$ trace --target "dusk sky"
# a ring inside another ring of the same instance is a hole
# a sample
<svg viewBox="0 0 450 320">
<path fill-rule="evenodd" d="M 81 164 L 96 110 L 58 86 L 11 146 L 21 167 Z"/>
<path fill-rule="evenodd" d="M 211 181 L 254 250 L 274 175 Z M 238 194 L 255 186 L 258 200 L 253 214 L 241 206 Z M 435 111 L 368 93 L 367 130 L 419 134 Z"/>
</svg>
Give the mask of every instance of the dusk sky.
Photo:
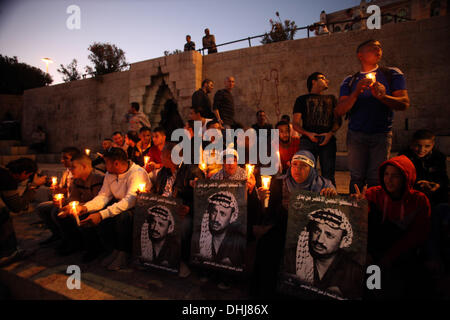
<svg viewBox="0 0 450 320">
<path fill-rule="evenodd" d="M 49 57 L 55 62 L 49 65 L 49 72 L 56 84 L 62 82 L 62 76 L 56 71 L 60 64 L 68 65 L 74 58 L 78 60 L 78 69 L 82 74 L 86 65 L 90 65 L 88 46 L 94 42 L 110 42 L 125 51 L 127 62 L 131 63 L 156 58 L 164 55 L 165 50 L 183 49 L 186 34 L 190 34 L 198 49 L 202 47 L 201 43 L 205 28 L 210 28 L 211 34 L 215 34 L 217 44 L 257 35 L 270 31 L 269 19 L 276 19 L 275 12 L 279 12 L 282 20 L 288 19 L 294 20 L 299 27 L 318 22 L 321 10 L 329 13 L 358 5 L 360 0 L 230 0 L 226 1 L 210 0 L 129 0 L 97 0 L 93 1 L 81 0 L 16 0 L 0 2 L 0 55 L 17 56 L 19 61 L 45 70 L 45 64 L 40 58 Z M 69 30 L 65 24 L 70 15 L 66 10 L 71 5 L 77 5 L 80 9 L 81 24 L 79 29 Z M 248 41 L 217 48 L 219 52 L 248 47 Z M 297 31 L 296 39 L 306 37 L 306 31 Z M 253 39 L 252 46 L 260 45 L 260 39 Z"/>
</svg>

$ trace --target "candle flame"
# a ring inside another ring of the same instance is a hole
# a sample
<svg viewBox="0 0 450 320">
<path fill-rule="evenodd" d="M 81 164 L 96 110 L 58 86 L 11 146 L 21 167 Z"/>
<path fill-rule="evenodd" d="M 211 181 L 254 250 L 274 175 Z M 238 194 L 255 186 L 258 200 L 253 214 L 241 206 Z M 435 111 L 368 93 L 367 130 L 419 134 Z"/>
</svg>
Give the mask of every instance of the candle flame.
<svg viewBox="0 0 450 320">
<path fill-rule="evenodd" d="M 77 201 L 73 201 L 71 202 L 70 203 L 71 208 L 72 206 L 73 213 L 75 213 L 76 215 L 77 211 L 77 205 L 80 203 Z"/>
<path fill-rule="evenodd" d="M 150 157 L 149 156 L 145 156 L 144 159 L 145 166 L 146 166 L 150 159 Z"/>
<path fill-rule="evenodd" d="M 377 80 L 376 79 L 376 77 L 375 73 L 368 73 L 366 76 L 366 78 L 368 78 L 372 80 L 373 81 Z"/>
<path fill-rule="evenodd" d="M 207 165 L 206 167 L 206 163 L 202 162 L 199 164 L 200 169 L 204 171 L 205 169 L 206 171 Z"/>
<path fill-rule="evenodd" d="M 88 157 L 90 154 L 90 149 L 85 149 L 85 152 Z"/>
<path fill-rule="evenodd" d="M 270 184 L 271 180 L 272 177 L 270 176 L 261 176 L 262 185 L 264 189 L 269 189 Z"/>
<path fill-rule="evenodd" d="M 141 192 L 145 192 L 146 190 L 146 185 L 144 182 L 143 184 L 139 184 L 138 186 L 138 190 Z"/>
<path fill-rule="evenodd" d="M 64 194 L 63 194 L 59 193 L 61 194 L 56 194 L 55 196 L 55 200 L 57 200 L 58 201 L 63 199 L 64 198 Z"/>
<path fill-rule="evenodd" d="M 52 186 L 56 186 L 57 184 L 57 177 L 52 177 Z"/>
<path fill-rule="evenodd" d="M 254 165 L 250 164 L 246 164 L 246 169 L 248 177 L 249 176 L 253 173 L 254 167 Z"/>
</svg>

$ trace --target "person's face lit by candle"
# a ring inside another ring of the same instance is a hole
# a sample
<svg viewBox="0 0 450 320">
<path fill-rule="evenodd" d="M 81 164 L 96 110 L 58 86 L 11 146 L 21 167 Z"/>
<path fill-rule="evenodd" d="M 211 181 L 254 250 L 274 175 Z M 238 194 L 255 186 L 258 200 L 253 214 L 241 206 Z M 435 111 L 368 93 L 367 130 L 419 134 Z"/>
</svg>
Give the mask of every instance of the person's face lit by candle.
<svg viewBox="0 0 450 320">
<path fill-rule="evenodd" d="M 230 157 L 225 157 L 224 160 L 223 166 L 224 170 L 228 176 L 231 176 L 235 174 L 238 166 L 236 157 L 232 156 Z M 229 163 L 230 162 L 232 163 Z"/>
<path fill-rule="evenodd" d="M 122 135 L 119 133 L 117 133 L 112 137 L 115 144 L 121 147 L 124 145 L 124 139 Z"/>
<path fill-rule="evenodd" d="M 62 162 L 65 168 L 70 168 L 72 164 L 71 162 L 72 156 L 70 153 L 62 153 L 61 164 Z"/>
<path fill-rule="evenodd" d="M 145 130 L 140 133 L 140 139 L 144 142 L 142 143 L 146 146 L 150 144 L 152 138 L 152 134 L 150 130 Z"/>
<path fill-rule="evenodd" d="M 298 183 L 302 183 L 306 180 L 309 175 L 311 168 L 309 165 L 303 162 L 298 160 L 293 160 L 291 166 L 291 174 L 294 180 Z"/>
</svg>

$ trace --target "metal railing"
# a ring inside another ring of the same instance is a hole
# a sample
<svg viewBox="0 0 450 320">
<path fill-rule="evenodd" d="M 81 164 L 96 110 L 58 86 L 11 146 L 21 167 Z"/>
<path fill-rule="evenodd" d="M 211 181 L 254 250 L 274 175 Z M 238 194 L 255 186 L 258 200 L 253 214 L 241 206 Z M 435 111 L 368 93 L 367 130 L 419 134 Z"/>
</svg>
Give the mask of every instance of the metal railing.
<svg viewBox="0 0 450 320">
<path fill-rule="evenodd" d="M 295 31 L 302 30 L 307 30 L 307 38 L 310 38 L 310 32 L 314 31 L 318 28 L 322 26 L 327 26 L 328 31 L 330 26 L 332 26 L 334 30 L 336 24 L 340 24 L 353 22 L 351 23 L 357 23 L 368 19 L 370 17 L 363 17 L 361 18 L 353 19 L 331 22 L 326 24 L 318 23 L 301 27 L 294 29 Z M 228 42 L 223 43 L 216 45 L 216 48 L 219 47 L 241 42 L 248 41 L 250 48 L 251 46 L 251 40 L 258 38 L 262 38 L 270 33 L 264 33 L 264 34 L 240 39 Z M 388 14 L 382 14 L 381 18 L 388 16 L 392 17 L 394 23 L 406 21 L 412 21 L 416 20 L 405 17 L 400 16 L 387 13 Z M 204 55 L 204 51 L 209 49 L 206 47 L 200 49 L 196 49 Z M 284 30 L 288 32 L 292 31 L 289 28 Z M 334 34 L 334 31 L 329 32 Z M 338 32 L 344 32 L 344 30 Z M 348 31 L 352 31 L 351 29 Z"/>
</svg>

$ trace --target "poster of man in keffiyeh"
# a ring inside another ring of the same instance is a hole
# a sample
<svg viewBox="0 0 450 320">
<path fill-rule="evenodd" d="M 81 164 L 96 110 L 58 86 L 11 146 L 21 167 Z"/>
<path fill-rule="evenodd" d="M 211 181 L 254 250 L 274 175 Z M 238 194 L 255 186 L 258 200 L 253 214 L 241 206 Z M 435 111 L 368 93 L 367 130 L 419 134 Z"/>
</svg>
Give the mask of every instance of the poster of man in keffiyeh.
<svg viewBox="0 0 450 320">
<path fill-rule="evenodd" d="M 247 216 L 246 181 L 222 180 L 218 181 L 208 180 L 198 180 L 196 186 L 194 196 L 194 203 L 195 211 L 191 251 L 191 259 L 192 263 L 215 269 L 219 269 L 241 273 L 244 269 L 246 244 Z"/>
<path fill-rule="evenodd" d="M 292 195 L 290 200 L 284 257 L 284 262 L 280 269 L 278 288 L 285 293 L 304 297 L 308 296 L 339 299 L 361 299 L 363 291 L 365 272 L 364 268 L 367 248 L 367 220 L 368 212 L 366 200 L 358 201 L 341 196 L 331 197 L 320 196 L 319 194 L 306 191 L 299 191 Z"/>
<path fill-rule="evenodd" d="M 171 198 L 164 197 L 143 193 L 138 196 L 135 209 L 133 237 L 133 252 L 136 259 L 142 266 L 159 269 L 175 273 L 178 273 L 181 256 L 180 233 L 178 229 L 179 223 L 176 209 L 179 204 L 178 200 Z"/>
</svg>

